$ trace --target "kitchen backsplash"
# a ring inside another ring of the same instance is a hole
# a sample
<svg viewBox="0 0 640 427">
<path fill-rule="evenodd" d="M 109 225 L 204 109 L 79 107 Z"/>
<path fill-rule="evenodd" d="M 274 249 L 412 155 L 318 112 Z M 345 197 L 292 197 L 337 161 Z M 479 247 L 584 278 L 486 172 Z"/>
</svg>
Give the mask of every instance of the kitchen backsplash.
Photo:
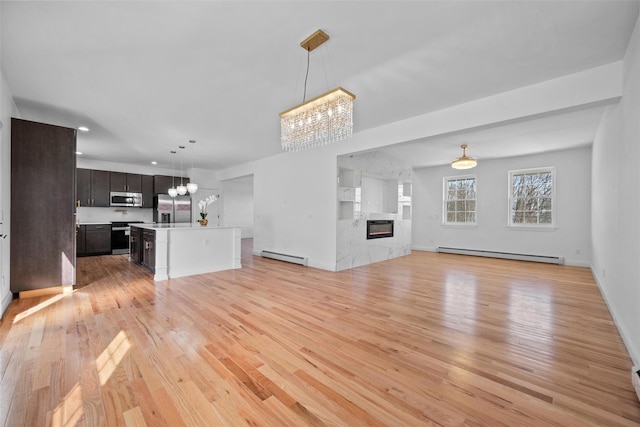
<svg viewBox="0 0 640 427">
<path fill-rule="evenodd" d="M 80 223 L 98 223 L 100 222 L 109 223 L 113 221 L 141 221 L 149 223 L 153 222 L 152 208 L 101 207 L 77 207 L 77 218 Z"/>
</svg>

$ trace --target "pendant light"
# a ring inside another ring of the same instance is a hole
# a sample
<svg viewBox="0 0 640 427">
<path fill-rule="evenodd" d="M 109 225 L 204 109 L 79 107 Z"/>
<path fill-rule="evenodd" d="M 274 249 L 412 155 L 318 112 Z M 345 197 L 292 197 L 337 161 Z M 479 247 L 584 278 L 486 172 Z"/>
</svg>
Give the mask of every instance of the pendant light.
<svg viewBox="0 0 640 427">
<path fill-rule="evenodd" d="M 462 144 L 461 147 L 463 151 L 463 156 L 455 160 L 451 164 L 452 168 L 457 169 L 469 169 L 475 167 L 477 164 L 477 160 L 474 158 L 466 156 L 466 152 L 467 144 Z"/>
<path fill-rule="evenodd" d="M 180 180 L 180 184 L 177 188 L 177 191 L 178 195 L 185 195 L 187 191 L 187 187 L 183 185 L 183 170 L 182 155 L 181 153 L 180 164 L 180 173 L 181 175 Z M 185 146 L 179 146 L 180 149 L 183 150 L 185 149 Z"/>
<path fill-rule="evenodd" d="M 190 194 L 194 194 L 198 189 L 198 185 L 194 182 L 188 182 L 186 186 L 187 190 Z M 196 141 L 192 139 L 192 140 L 189 141 L 191 145 L 191 157 L 192 163 L 191 172 L 193 175 L 194 163 L 193 165 L 194 153 L 194 146 L 196 142 Z"/>
<path fill-rule="evenodd" d="M 168 189 L 168 193 L 170 197 L 174 198 L 178 195 L 178 191 L 175 187 L 175 159 L 172 155 L 172 187 Z M 171 154 L 176 154 L 176 151 L 171 150 L 173 151 L 170 151 Z"/>
<path fill-rule="evenodd" d="M 322 30 L 318 30 L 300 43 L 301 47 L 307 51 L 307 69 L 304 86 L 303 103 L 284 111 L 279 114 L 281 122 L 281 145 L 283 150 L 295 152 L 331 143 L 348 139 L 352 136 L 353 128 L 353 102 L 356 96 L 341 86 L 307 101 L 306 97 L 307 75 L 308 77 L 310 52 L 329 40 L 329 36 Z"/>
</svg>

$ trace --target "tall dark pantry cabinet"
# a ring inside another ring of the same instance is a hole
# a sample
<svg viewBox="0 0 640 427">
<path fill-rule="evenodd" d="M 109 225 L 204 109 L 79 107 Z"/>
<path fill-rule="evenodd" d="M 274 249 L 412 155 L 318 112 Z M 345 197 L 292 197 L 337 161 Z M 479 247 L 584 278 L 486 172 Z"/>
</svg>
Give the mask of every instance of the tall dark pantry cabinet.
<svg viewBox="0 0 640 427">
<path fill-rule="evenodd" d="M 76 245 L 75 228 L 75 216 L 76 130 L 68 128 L 12 118 L 11 125 L 11 221 L 10 268 L 11 289 L 13 293 L 48 289 L 75 284 Z"/>
</svg>

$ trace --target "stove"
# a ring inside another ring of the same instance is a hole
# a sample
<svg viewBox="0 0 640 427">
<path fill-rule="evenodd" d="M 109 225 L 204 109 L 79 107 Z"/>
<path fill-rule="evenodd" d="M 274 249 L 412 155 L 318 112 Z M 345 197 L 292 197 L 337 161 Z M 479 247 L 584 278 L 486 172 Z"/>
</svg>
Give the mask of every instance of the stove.
<svg viewBox="0 0 640 427">
<path fill-rule="evenodd" d="M 129 244 L 130 228 L 129 224 L 138 223 L 143 223 L 143 221 L 111 221 L 111 246 L 112 254 L 129 254 Z"/>
</svg>

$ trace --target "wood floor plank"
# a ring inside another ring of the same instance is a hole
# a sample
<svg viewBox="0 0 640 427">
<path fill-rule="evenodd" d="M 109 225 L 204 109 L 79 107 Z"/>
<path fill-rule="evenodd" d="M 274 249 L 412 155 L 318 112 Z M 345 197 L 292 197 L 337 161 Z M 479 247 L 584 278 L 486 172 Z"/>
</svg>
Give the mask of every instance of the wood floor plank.
<svg viewBox="0 0 640 427">
<path fill-rule="evenodd" d="M 0 324 L 0 426 L 43 425 L 113 426 L 339 426 L 343 425 L 536 426 L 640 426 L 640 405 L 630 382 L 631 361 L 589 269 L 425 252 L 336 273 L 252 256 L 251 240 L 243 240 L 241 269 L 156 282 L 144 268 L 128 262 L 126 255 L 78 258 L 78 285 L 72 294 L 13 300 Z"/>
</svg>

